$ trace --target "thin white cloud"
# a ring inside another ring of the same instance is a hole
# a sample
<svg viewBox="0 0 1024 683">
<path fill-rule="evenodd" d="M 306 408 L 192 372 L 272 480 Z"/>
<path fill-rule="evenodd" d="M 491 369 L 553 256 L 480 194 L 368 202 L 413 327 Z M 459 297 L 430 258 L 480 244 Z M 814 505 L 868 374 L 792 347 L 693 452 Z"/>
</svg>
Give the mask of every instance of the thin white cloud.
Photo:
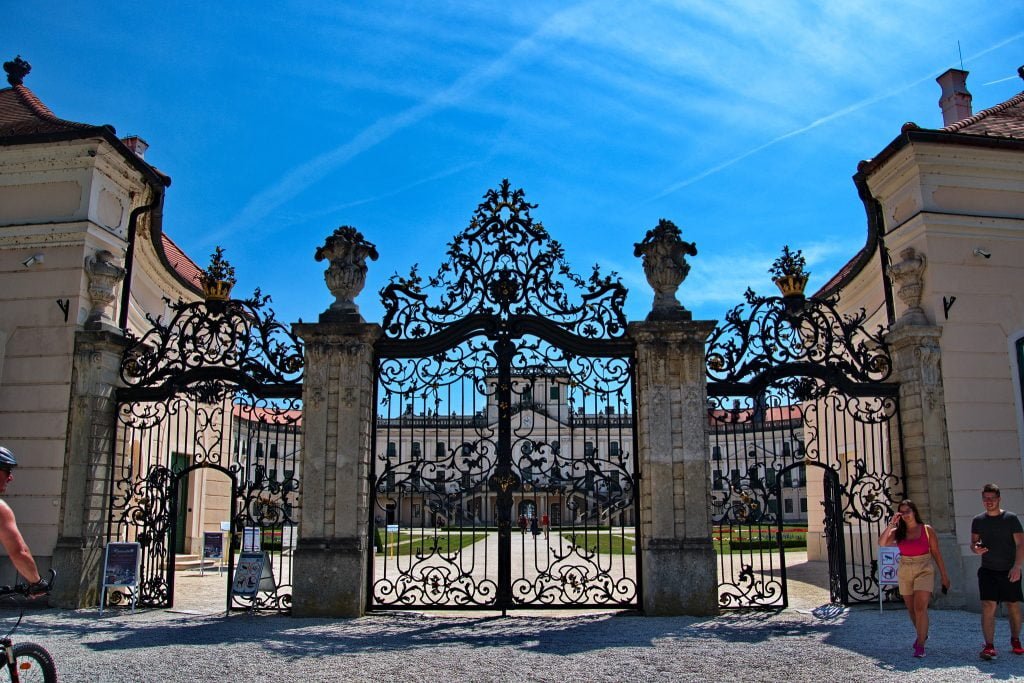
<svg viewBox="0 0 1024 683">
<path fill-rule="evenodd" d="M 641 202 L 641 204 L 655 201 L 728 168 L 753 155 L 786 140 L 800 135 L 823 125 L 903 92 L 935 77 L 935 74 L 932 73 L 893 89 L 868 97 L 816 120 L 807 125 L 778 136 L 737 156 L 718 164 L 690 177 L 670 185 L 658 193 Z M 1024 32 L 1009 37 L 969 57 L 967 61 L 971 61 L 1024 37 Z"/>
<path fill-rule="evenodd" d="M 253 196 L 238 214 L 219 230 L 214 232 L 208 239 L 215 241 L 237 231 L 249 228 L 263 219 L 274 210 L 355 157 L 383 142 L 402 130 L 439 111 L 458 104 L 482 88 L 508 73 L 540 52 L 553 49 L 557 44 L 552 39 L 576 35 L 584 24 L 589 24 L 588 10 L 590 3 L 582 3 L 552 15 L 530 35 L 520 41 L 498 58 L 463 75 L 450 85 L 404 111 L 377 120 L 341 146 L 315 157 L 285 173 L 276 183 Z"/>
</svg>

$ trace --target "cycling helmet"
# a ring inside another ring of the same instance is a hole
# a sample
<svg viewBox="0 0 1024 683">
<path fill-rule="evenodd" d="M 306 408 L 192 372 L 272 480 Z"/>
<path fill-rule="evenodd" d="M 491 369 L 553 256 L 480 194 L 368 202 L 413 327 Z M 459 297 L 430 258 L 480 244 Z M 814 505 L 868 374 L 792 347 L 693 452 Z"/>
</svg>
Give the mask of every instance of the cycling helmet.
<svg viewBox="0 0 1024 683">
<path fill-rule="evenodd" d="M 0 468 L 12 468 L 17 466 L 17 462 L 12 452 L 8 448 L 0 446 Z"/>
</svg>

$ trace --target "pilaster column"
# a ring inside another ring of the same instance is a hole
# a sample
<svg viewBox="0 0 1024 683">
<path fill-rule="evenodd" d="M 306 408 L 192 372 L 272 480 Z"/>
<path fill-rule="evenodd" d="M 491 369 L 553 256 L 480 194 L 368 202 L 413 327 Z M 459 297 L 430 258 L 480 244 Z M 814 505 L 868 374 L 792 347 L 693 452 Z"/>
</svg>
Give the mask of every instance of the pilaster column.
<svg viewBox="0 0 1024 683">
<path fill-rule="evenodd" d="M 380 326 L 352 320 L 342 321 L 325 316 L 316 324 L 297 324 L 292 327 L 305 344 L 305 371 L 303 387 L 303 426 L 301 535 L 295 552 L 293 582 L 293 615 L 300 617 L 323 616 L 342 617 L 362 616 L 367 605 L 367 569 L 371 544 L 368 538 L 369 484 L 374 406 L 373 344 L 382 332 Z"/>
<path fill-rule="evenodd" d="M 121 334 L 105 329 L 77 331 L 75 340 L 62 498 L 58 537 L 53 556 L 53 565 L 59 577 L 49 603 L 63 608 L 80 608 L 98 604 L 109 493 L 107 489 L 117 431 L 115 390 L 119 383 L 119 369 L 126 342 Z"/>
<path fill-rule="evenodd" d="M 718 610 L 716 561 L 711 539 L 712 529 L 706 395 L 705 344 L 715 325 L 714 321 L 665 320 L 630 323 L 628 333 L 636 344 L 637 362 L 636 373 L 641 547 L 644 613 L 654 616 L 715 614 Z"/>
<path fill-rule="evenodd" d="M 965 597 L 961 591 L 965 585 L 962 554 L 955 535 L 952 479 L 940 361 L 940 344 L 941 328 L 925 324 L 904 323 L 902 319 L 886 337 L 894 363 L 893 376 L 900 386 L 900 423 L 903 444 L 902 453 L 907 477 L 906 496 L 916 503 L 924 520 L 936 530 L 941 551 L 954 589 L 948 597 L 936 592 L 939 603 L 949 607 L 962 605 Z"/>
</svg>

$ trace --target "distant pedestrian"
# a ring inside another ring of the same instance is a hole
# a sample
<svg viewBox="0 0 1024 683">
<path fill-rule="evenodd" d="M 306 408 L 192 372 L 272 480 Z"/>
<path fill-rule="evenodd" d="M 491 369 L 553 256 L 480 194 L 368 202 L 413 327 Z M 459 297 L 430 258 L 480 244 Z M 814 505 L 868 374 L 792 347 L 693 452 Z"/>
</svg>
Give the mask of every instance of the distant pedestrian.
<svg viewBox="0 0 1024 683">
<path fill-rule="evenodd" d="M 943 593 L 949 590 L 950 583 L 933 528 L 923 523 L 916 505 L 910 499 L 899 502 L 897 512 L 879 538 L 879 546 L 898 546 L 900 553 L 898 573 L 899 589 L 917 636 L 913 645 L 913 657 L 925 657 L 925 643 L 928 637 L 929 623 L 928 607 L 934 588 L 934 578 L 933 559 L 940 572 Z"/>
<path fill-rule="evenodd" d="M 538 524 L 538 520 L 535 515 L 530 518 L 530 527 L 532 535 L 536 537 L 539 535 L 540 531 Z"/>
<path fill-rule="evenodd" d="M 994 484 L 986 484 L 982 490 L 982 501 L 986 512 L 973 517 L 971 529 L 971 548 L 974 553 L 981 556 L 981 566 L 978 571 L 978 581 L 982 612 L 982 628 L 985 644 L 980 654 L 982 659 L 991 660 L 997 656 L 994 644 L 996 610 L 999 602 L 1006 603 L 1011 639 L 1011 651 L 1017 655 L 1024 654 L 1020 639 L 1021 625 L 1020 603 L 1023 599 L 1021 585 L 1021 571 L 1024 564 L 1024 530 L 1017 515 L 1000 508 L 1001 495 L 999 487 Z"/>
<path fill-rule="evenodd" d="M 544 534 L 545 538 L 549 538 L 550 524 L 550 520 L 548 514 L 544 514 L 541 518 L 541 524 Z"/>
<path fill-rule="evenodd" d="M 519 516 L 518 525 L 522 534 L 526 534 L 525 533 L 527 526 L 527 518 L 525 514 Z"/>
</svg>

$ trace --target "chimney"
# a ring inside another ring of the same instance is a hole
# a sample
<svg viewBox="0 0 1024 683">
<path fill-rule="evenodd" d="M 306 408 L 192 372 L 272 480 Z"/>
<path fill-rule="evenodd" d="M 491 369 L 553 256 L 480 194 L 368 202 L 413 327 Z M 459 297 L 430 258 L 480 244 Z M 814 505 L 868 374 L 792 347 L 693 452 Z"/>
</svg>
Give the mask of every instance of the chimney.
<svg viewBox="0 0 1024 683">
<path fill-rule="evenodd" d="M 949 69 L 936 79 L 942 89 L 941 95 L 938 103 L 943 115 L 943 126 L 948 126 L 972 115 L 972 97 L 966 88 L 966 80 L 968 72 L 957 69 Z"/>
<path fill-rule="evenodd" d="M 122 139 L 122 141 L 126 146 L 130 150 L 137 155 L 140 159 L 144 159 L 145 153 L 149 147 L 148 143 L 138 136 L 130 136 Z"/>
</svg>

